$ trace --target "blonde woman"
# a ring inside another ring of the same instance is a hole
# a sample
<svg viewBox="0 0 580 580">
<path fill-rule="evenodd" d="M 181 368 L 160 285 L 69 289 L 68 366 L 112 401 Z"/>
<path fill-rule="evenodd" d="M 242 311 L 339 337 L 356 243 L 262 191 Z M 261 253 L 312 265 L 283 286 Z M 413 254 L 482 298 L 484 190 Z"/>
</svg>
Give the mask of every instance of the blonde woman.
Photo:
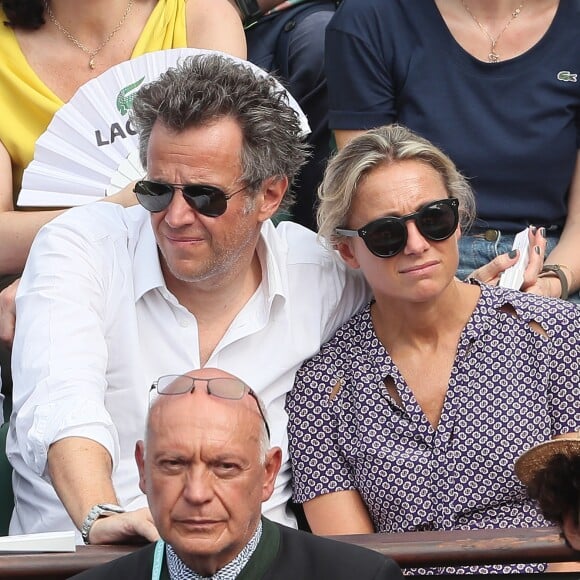
<svg viewBox="0 0 580 580">
<path fill-rule="evenodd" d="M 468 226 L 474 206 L 472 190 L 447 156 L 427 141 L 399 125 L 374 129 L 354 139 L 329 163 L 320 192 L 319 223 L 321 237 L 336 246 L 346 264 L 362 272 L 375 298 L 346 324 L 299 371 L 287 404 L 295 502 L 302 503 L 313 532 L 324 535 L 387 532 L 541 526 L 547 523 L 513 472 L 514 461 L 524 450 L 540 442 L 580 428 L 580 380 L 577 367 L 580 354 L 580 309 L 571 303 L 455 278 L 461 229 Z M 499 566 L 503 571 L 540 572 L 545 565 Z"/>
</svg>

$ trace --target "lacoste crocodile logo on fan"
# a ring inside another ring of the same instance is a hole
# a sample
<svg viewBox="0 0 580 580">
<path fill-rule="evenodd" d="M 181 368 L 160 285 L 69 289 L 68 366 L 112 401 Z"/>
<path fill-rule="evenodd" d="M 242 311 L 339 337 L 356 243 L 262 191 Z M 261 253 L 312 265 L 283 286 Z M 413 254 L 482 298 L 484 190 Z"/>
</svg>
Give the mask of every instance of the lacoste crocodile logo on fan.
<svg viewBox="0 0 580 580">
<path fill-rule="evenodd" d="M 560 71 L 557 75 L 557 79 L 562 81 L 569 82 L 577 82 L 577 74 L 574 74 L 569 71 Z"/>
<path fill-rule="evenodd" d="M 142 83 L 146 77 L 142 77 L 142 78 L 127 86 L 122 89 L 119 93 L 116 100 L 116 105 L 119 112 L 124 115 L 131 109 L 135 93 L 131 91 L 135 91 Z"/>
</svg>

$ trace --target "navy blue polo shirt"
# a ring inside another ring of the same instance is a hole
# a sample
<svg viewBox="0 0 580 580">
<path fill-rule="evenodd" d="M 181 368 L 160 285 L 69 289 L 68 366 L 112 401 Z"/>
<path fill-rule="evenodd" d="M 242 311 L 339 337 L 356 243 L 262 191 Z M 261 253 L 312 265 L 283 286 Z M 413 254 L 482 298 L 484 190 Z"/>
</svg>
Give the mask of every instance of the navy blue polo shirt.
<svg viewBox="0 0 580 580">
<path fill-rule="evenodd" d="M 402 123 L 432 141 L 446 152 L 469 179 L 476 193 L 479 224 L 516 233 L 528 224 L 563 225 L 567 214 L 567 198 L 580 147 L 580 0 L 563 0 L 548 31 L 536 45 L 518 57 L 495 64 L 477 61 L 456 42 L 432 0 L 344 0 L 326 30 L 326 60 L 330 107 L 330 125 L 332 129 L 359 130 L 396 122 Z M 526 17 L 524 8 L 519 18 Z M 501 42 L 497 48 L 501 58 Z"/>
</svg>

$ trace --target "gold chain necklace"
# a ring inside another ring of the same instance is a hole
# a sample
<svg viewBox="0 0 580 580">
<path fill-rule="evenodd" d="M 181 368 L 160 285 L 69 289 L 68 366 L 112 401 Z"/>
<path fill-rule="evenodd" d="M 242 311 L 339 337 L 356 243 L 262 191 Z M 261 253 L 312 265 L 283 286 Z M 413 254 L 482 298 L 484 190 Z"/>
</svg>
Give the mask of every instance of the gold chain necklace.
<svg viewBox="0 0 580 580">
<path fill-rule="evenodd" d="M 487 37 L 491 44 L 488 56 L 488 61 L 491 63 L 497 63 L 501 59 L 495 49 L 498 41 L 511 24 L 519 15 L 526 1 L 522 0 L 521 4 L 512 12 L 510 18 L 498 35 L 494 38 L 489 31 L 472 12 L 464 0 L 460 0 L 464 8 L 476 24 Z"/>
<path fill-rule="evenodd" d="M 123 25 L 127 18 L 130 12 L 134 2 L 134 0 L 129 0 L 127 7 L 120 21 L 95 50 L 91 50 L 83 44 L 71 34 L 69 30 L 62 25 L 56 18 L 50 7 L 48 0 L 44 0 L 44 4 L 48 15 L 51 21 L 61 33 L 77 47 L 89 56 L 88 65 L 90 69 L 95 69 L 95 58 L 99 53 L 110 41 Z"/>
</svg>

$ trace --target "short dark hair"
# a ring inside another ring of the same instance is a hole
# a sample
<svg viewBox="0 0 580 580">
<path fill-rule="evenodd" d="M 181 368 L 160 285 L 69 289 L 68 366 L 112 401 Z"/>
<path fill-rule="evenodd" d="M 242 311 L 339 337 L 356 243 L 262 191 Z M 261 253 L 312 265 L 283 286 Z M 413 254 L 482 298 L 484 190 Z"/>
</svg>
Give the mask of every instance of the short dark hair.
<svg viewBox="0 0 580 580">
<path fill-rule="evenodd" d="M 43 0 L 0 0 L 1 5 L 7 18 L 4 24 L 13 28 L 19 28 L 33 30 L 39 29 L 45 23 L 44 14 L 45 7 Z"/>
<path fill-rule="evenodd" d="M 241 155 L 242 178 L 250 191 L 257 191 L 266 178 L 286 176 L 291 183 L 308 155 L 308 146 L 305 142 L 297 112 L 288 103 L 287 94 L 271 76 L 258 74 L 249 66 L 224 55 L 208 53 L 184 58 L 177 66 L 166 71 L 156 80 L 144 86 L 137 92 L 133 101 L 132 120 L 140 136 L 140 156 L 142 164 L 146 169 L 148 144 L 154 124 L 158 121 L 168 128 L 179 132 L 191 127 L 208 125 L 224 117 L 234 118 L 239 124 L 244 138 Z M 281 212 L 287 210 L 292 202 L 292 195 L 287 192 L 280 207 Z"/>
<path fill-rule="evenodd" d="M 528 485 L 528 492 L 531 498 L 538 501 L 543 514 L 548 519 L 559 524 L 563 524 L 563 518 L 566 513 L 572 513 L 575 525 L 580 524 L 579 520 L 580 500 L 580 457 L 563 454 L 556 454 L 550 460 L 546 466 L 538 471 Z"/>
</svg>

